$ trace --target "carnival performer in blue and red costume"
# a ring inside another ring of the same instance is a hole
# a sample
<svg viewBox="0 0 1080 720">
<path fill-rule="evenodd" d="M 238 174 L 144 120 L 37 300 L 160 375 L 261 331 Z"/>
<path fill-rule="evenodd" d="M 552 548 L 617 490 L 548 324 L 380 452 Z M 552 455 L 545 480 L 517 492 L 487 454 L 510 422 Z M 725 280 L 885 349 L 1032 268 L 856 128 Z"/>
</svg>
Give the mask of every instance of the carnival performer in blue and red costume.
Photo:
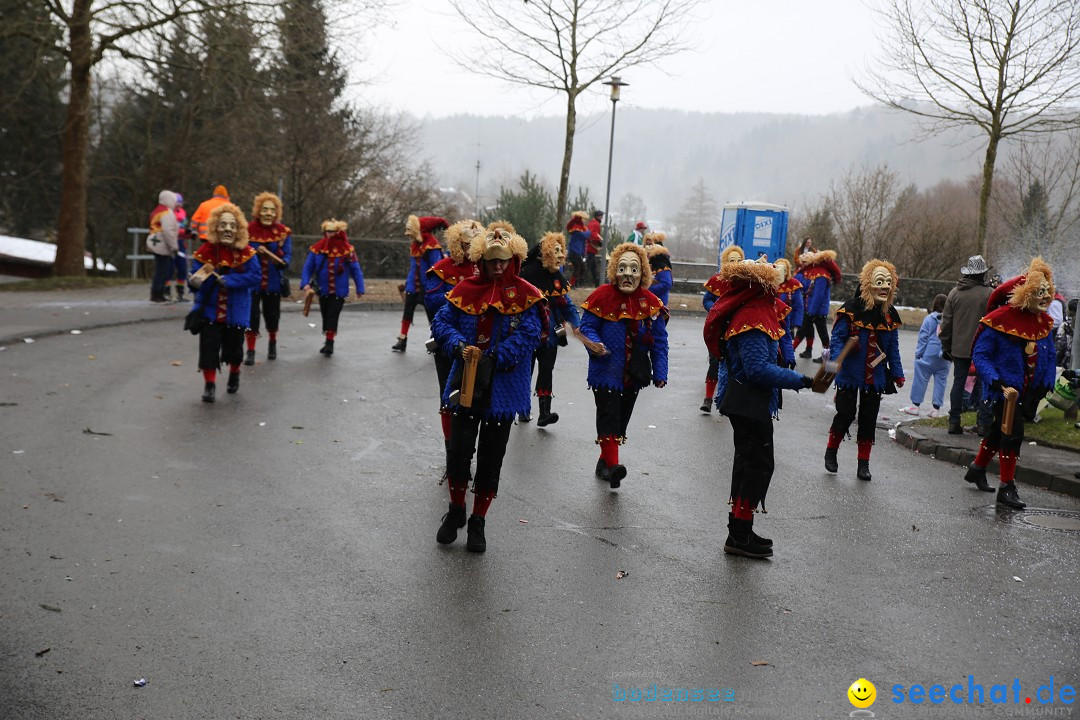
<svg viewBox="0 0 1080 720">
<path fill-rule="evenodd" d="M 702 413 L 711 414 L 712 408 L 717 386 L 720 360 L 710 353 L 708 366 L 705 381 L 705 396 L 700 409 Z M 721 283 L 721 276 L 719 271 L 704 283 L 704 291 L 702 301 L 704 309 L 708 313 L 712 308 L 721 292 L 726 289 L 726 285 Z M 745 254 L 741 247 L 737 245 L 731 245 L 723 249 L 720 255 L 720 271 L 724 264 L 730 262 L 744 262 Z"/>
<path fill-rule="evenodd" d="M 255 197 L 252 210 L 253 218 L 248 224 L 248 233 L 251 246 L 256 252 L 261 272 L 261 281 L 253 292 L 250 327 L 246 334 L 247 349 L 244 364 L 250 366 L 255 364 L 256 341 L 260 333 L 260 315 L 264 316 L 268 335 L 267 360 L 275 360 L 277 356 L 277 337 L 280 319 L 280 307 L 283 288 L 282 273 L 289 267 L 292 257 L 291 229 L 281 223 L 283 205 L 281 200 L 275 193 L 263 192 Z"/>
<path fill-rule="evenodd" d="M 202 401 L 210 403 L 215 401 L 217 371 L 223 362 L 229 366 L 227 392 L 233 394 L 239 390 L 240 368 L 243 357 L 243 339 L 250 322 L 250 297 L 259 280 L 259 266 L 254 249 L 248 245 L 247 223 L 241 210 L 231 203 L 224 203 L 211 210 L 207 222 L 207 241 L 196 250 L 191 259 L 192 273 L 188 281 L 194 295 L 192 314 L 200 319 L 199 368 L 203 374 L 205 383 Z"/>
<path fill-rule="evenodd" d="M 424 301 L 426 315 L 432 320 L 445 303 L 447 293 L 463 280 L 475 276 L 478 271 L 477 265 L 466 257 L 469 248 L 473 239 L 484 232 L 485 227 L 476 220 L 462 220 L 450 226 L 444 233 L 448 255 L 429 268 L 424 279 L 425 294 Z M 452 361 L 437 344 L 432 352 L 436 369 L 440 402 L 440 417 L 445 446 L 448 453 L 451 433 L 451 414 L 446 406 L 441 404 L 441 396 L 449 378 Z"/>
<path fill-rule="evenodd" d="M 570 281 L 572 287 L 576 287 L 585 279 L 587 247 L 592 234 L 586 224 L 589 218 L 587 212 L 579 210 L 573 212 L 565 227 L 568 238 L 567 253 L 572 269 Z"/>
<path fill-rule="evenodd" d="M 838 469 L 837 452 L 852 423 L 857 419 L 857 479 L 870 481 L 869 459 L 876 434 L 876 424 L 882 395 L 895 393 L 906 382 L 899 347 L 898 330 L 902 323 L 893 302 L 898 282 L 896 270 L 892 263 L 873 258 L 863 266 L 859 276 L 860 292 L 838 309 L 832 333 L 830 362 L 836 360 L 849 338 L 856 337 L 860 347 L 847 356 L 836 374 L 835 415 L 830 428 L 825 456 L 825 469 L 834 474 Z"/>
<path fill-rule="evenodd" d="M 456 541 L 458 529 L 466 525 L 465 499 L 470 479 L 474 485 L 473 511 L 468 520 L 467 550 L 478 553 L 486 551 L 486 514 L 498 491 L 503 458 L 515 416 L 529 410 L 531 360 L 540 339 L 543 298 L 539 290 L 517 275 L 528 248 L 524 240 L 504 227 L 491 228 L 473 239 L 467 256 L 481 268 L 478 275 L 459 281 L 447 295 L 447 303 L 437 312 L 433 324 L 433 335 L 445 353 L 454 358 L 451 379 L 444 390 L 443 404 L 454 405 L 447 475 L 450 503 L 435 538 L 441 545 Z M 476 388 L 487 388 L 487 392 L 474 394 L 472 407 L 463 407 L 456 403 L 463 373 L 463 353 L 467 345 L 483 352 L 476 374 Z M 475 475 L 470 472 L 474 453 L 477 459 Z"/>
<path fill-rule="evenodd" d="M 773 264 L 780 272 L 781 283 L 777 291 L 779 299 L 791 309 L 784 322 L 784 329 L 792 340 L 802 326 L 804 315 L 804 289 L 800 280 L 792 274 L 792 263 L 785 258 L 780 258 Z"/>
<path fill-rule="evenodd" d="M 1040 401 L 1053 386 L 1055 379 L 1055 350 L 1051 335 L 1053 319 L 1047 312 L 1055 294 L 1051 269 L 1040 257 L 1031 262 L 1026 273 L 1003 284 L 1008 294 L 1008 302 L 993 309 L 982 318 L 973 343 L 972 360 L 993 404 L 994 420 L 982 442 L 977 456 L 968 468 L 965 479 L 985 491 L 993 491 L 986 480 L 986 468 L 995 453 L 999 454 L 1000 485 L 997 491 L 997 502 L 1013 509 L 1024 509 L 1027 505 L 1020 500 L 1014 484 L 1016 466 L 1024 436 L 1024 420 L 1033 420 Z M 1010 431 L 1006 434 L 1001 425 L 1006 403 L 1005 394 L 1016 393 L 1014 417 Z M 995 295 L 991 295 L 990 304 L 995 304 Z"/>
<path fill-rule="evenodd" d="M 837 253 L 831 250 L 825 250 L 818 252 L 804 252 L 799 256 L 801 283 L 806 287 L 804 317 L 800 332 L 794 343 L 796 349 L 804 338 L 807 344 L 805 350 L 798 357 L 811 358 L 813 354 L 814 334 L 815 328 L 821 341 L 822 355 L 813 361 L 819 363 L 829 354 L 830 345 L 826 322 L 830 309 L 832 285 L 838 285 L 842 280 L 841 270 L 836 261 Z"/>
<path fill-rule="evenodd" d="M 588 384 L 593 393 L 596 409 L 597 442 L 601 452 L 595 471 L 597 477 L 608 482 L 611 488 L 618 488 L 628 472 L 619 460 L 619 447 L 627 440 L 627 431 L 639 391 L 651 384 L 659 388 L 665 387 L 668 379 L 668 338 L 664 319 L 667 312 L 660 300 L 647 289 L 653 277 L 644 249 L 632 243 L 622 243 L 613 250 L 607 272 L 608 282 L 596 289 L 582 305 L 583 315 L 580 329 L 589 351 Z"/>
<path fill-rule="evenodd" d="M 673 277 L 669 251 L 663 244 L 667 234 L 660 232 L 654 232 L 644 235 L 643 242 L 653 275 L 652 283 L 648 289 L 661 300 L 666 308 L 669 303 L 669 295 L 673 285 Z"/>
<path fill-rule="evenodd" d="M 401 326 L 396 342 L 391 349 L 396 352 L 405 352 L 407 347 L 407 336 L 414 317 L 415 308 L 424 298 L 427 273 L 437 263 L 444 258 L 442 247 L 434 233 L 438 230 L 448 228 L 449 224 L 446 219 L 436 216 L 428 216 L 418 217 L 411 214 L 406 221 L 405 236 L 411 240 L 410 249 L 410 265 L 405 284 L 399 287 L 404 297 L 404 308 Z M 424 306 L 430 324 L 433 317 L 425 302 Z"/>
<path fill-rule="evenodd" d="M 567 258 L 565 237 L 560 233 L 549 232 L 544 235 L 540 242 L 529 251 L 528 257 L 522 268 L 521 276 L 541 291 L 547 301 L 548 321 L 542 329 L 541 340 L 534 357 L 538 369 L 535 384 L 539 407 L 537 426 L 542 427 L 558 422 L 559 414 L 551 412 L 553 384 L 553 372 L 559 346 L 567 344 L 566 333 L 569 329 L 576 332 L 580 325 L 579 313 L 569 293 L 569 283 L 560 271 Z M 523 420 L 531 419 L 526 415 Z"/>
<path fill-rule="evenodd" d="M 340 314 L 349 295 L 349 278 L 353 280 L 358 298 L 365 293 L 364 278 L 355 249 L 349 242 L 346 234 L 347 222 L 331 219 L 322 223 L 323 237 L 310 247 L 302 272 L 301 281 L 301 290 L 309 294 L 317 294 L 325 342 L 319 353 L 329 356 L 333 355 Z"/>
<path fill-rule="evenodd" d="M 773 418 L 778 416 L 781 388 L 800 390 L 813 385 L 810 378 L 778 365 L 781 341 L 788 336 L 782 324 L 790 309 L 777 298 L 780 276 L 775 266 L 764 262 L 732 261 L 723 264 L 713 286 L 717 296 L 704 325 L 704 338 L 711 355 L 721 359 L 716 398 L 719 411 L 731 421 L 735 453 L 731 467 L 730 511 L 728 517 L 728 536 L 724 545 L 724 553 L 764 559 L 773 555 L 773 540 L 755 534 L 752 515 L 760 508 L 764 513 L 764 503 L 774 470 Z"/>
</svg>

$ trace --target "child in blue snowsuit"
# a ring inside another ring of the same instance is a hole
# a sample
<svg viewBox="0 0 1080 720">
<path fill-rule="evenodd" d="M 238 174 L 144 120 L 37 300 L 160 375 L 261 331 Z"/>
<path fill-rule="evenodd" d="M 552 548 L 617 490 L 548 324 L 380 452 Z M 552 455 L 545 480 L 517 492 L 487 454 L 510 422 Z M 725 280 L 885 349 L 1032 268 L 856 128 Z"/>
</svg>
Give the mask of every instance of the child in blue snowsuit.
<svg viewBox="0 0 1080 720">
<path fill-rule="evenodd" d="M 920 407 L 931 378 L 934 380 L 931 417 L 936 417 L 943 403 L 951 367 L 951 363 L 942 357 L 942 347 L 939 337 L 941 318 L 947 296 L 939 293 L 934 300 L 931 313 L 925 318 L 920 328 L 915 355 L 914 373 L 911 386 L 910 396 L 912 405 L 901 410 L 905 413 L 916 416 L 920 414 Z"/>
</svg>

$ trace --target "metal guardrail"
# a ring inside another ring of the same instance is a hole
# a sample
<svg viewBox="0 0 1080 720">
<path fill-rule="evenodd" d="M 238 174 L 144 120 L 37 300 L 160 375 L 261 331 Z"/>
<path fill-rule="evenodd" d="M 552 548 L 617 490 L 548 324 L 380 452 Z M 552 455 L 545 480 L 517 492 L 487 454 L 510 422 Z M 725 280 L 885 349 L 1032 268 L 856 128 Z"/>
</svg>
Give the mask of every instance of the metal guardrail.
<svg viewBox="0 0 1080 720">
<path fill-rule="evenodd" d="M 718 272 L 715 263 L 701 263 L 681 262 L 671 261 L 673 280 L 677 282 L 685 282 L 702 284 Z"/>
<path fill-rule="evenodd" d="M 126 256 L 127 260 L 131 261 L 131 278 L 137 278 L 138 265 L 138 261 L 143 260 L 152 260 L 154 256 L 151 254 L 139 254 L 140 241 L 140 237 L 149 235 L 149 228 L 134 228 L 128 227 L 127 231 L 132 237 L 132 253 Z"/>
</svg>

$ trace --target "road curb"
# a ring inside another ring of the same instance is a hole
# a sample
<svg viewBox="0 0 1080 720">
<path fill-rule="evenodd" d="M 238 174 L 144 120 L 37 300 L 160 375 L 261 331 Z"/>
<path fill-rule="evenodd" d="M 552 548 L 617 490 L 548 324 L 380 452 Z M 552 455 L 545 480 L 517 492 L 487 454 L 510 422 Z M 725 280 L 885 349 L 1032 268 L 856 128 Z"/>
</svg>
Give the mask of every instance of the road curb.
<svg viewBox="0 0 1080 720">
<path fill-rule="evenodd" d="M 908 425 L 901 425 L 895 428 L 895 442 L 919 454 L 963 467 L 967 467 L 974 459 L 975 453 L 967 448 L 940 443 L 919 433 Z M 1018 482 L 1080 498 L 1080 480 L 1070 477 L 1022 465 L 1024 456 L 1020 456 L 1016 469 L 1015 480 Z M 1000 473 L 996 456 L 986 469 L 993 474 Z"/>
</svg>

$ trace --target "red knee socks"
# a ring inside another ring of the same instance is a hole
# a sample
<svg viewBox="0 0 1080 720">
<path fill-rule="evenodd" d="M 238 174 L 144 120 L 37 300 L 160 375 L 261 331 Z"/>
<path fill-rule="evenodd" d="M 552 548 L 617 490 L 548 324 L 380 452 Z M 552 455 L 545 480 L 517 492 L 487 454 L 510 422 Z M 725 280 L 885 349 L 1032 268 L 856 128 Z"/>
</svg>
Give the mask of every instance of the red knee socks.
<svg viewBox="0 0 1080 720">
<path fill-rule="evenodd" d="M 336 331 L 327 331 L 325 334 L 326 340 L 331 341 L 335 339 L 336 335 Z"/>
<path fill-rule="evenodd" d="M 202 371 L 204 379 L 204 382 L 211 383 L 216 383 L 216 370 L 211 369 L 209 370 L 204 370 Z"/>
<path fill-rule="evenodd" d="M 843 434 L 830 430 L 828 436 L 827 447 L 830 449 L 838 449 L 844 437 Z"/>
<path fill-rule="evenodd" d="M 705 397 L 710 398 L 714 398 L 717 384 L 717 379 L 710 378 L 705 381 Z"/>
<path fill-rule="evenodd" d="M 733 499 L 733 514 L 736 519 L 741 520 L 753 520 L 753 506 L 743 498 L 737 497 Z"/>
<path fill-rule="evenodd" d="M 873 441 L 867 440 L 859 440 L 857 443 L 857 460 L 869 460 L 873 444 Z"/>
<path fill-rule="evenodd" d="M 401 337 L 407 337 L 408 332 L 412 321 L 403 319 L 401 323 L 401 327 L 400 334 Z"/>
<path fill-rule="evenodd" d="M 481 491 L 475 493 L 474 500 L 473 510 L 472 514 L 476 516 L 485 517 L 491 503 L 496 495 L 491 491 Z"/>
<path fill-rule="evenodd" d="M 465 507 L 465 501 L 467 489 L 467 482 L 460 483 L 452 478 L 448 480 L 448 485 L 451 504 L 461 507 Z"/>
<path fill-rule="evenodd" d="M 276 342 L 277 336 L 277 331 L 268 331 L 268 338 L 270 342 Z"/>
<path fill-rule="evenodd" d="M 618 439 L 614 436 L 605 436 L 600 438 L 601 457 L 608 468 L 613 467 L 619 463 L 619 444 Z"/>
<path fill-rule="evenodd" d="M 1017 455 L 1014 453 L 1002 452 L 999 456 L 1000 481 L 1003 486 L 1013 482 L 1015 477 L 1015 470 L 1017 462 Z"/>
<path fill-rule="evenodd" d="M 241 365 L 237 363 L 235 364 L 229 364 L 230 374 L 239 374 Z"/>
<path fill-rule="evenodd" d="M 807 350 L 809 351 L 813 349 L 814 344 L 814 339 L 812 336 L 806 339 L 807 346 Z"/>
<path fill-rule="evenodd" d="M 246 343 L 247 350 L 254 351 L 256 347 L 256 343 L 257 335 L 254 331 L 245 333 Z"/>
<path fill-rule="evenodd" d="M 452 413 L 440 411 L 440 418 L 444 440 L 449 440 L 451 436 L 452 420 Z"/>
<path fill-rule="evenodd" d="M 995 448 L 990 448 L 985 440 L 981 442 L 979 450 L 974 460 L 974 466 L 985 470 L 997 449 Z"/>
</svg>

